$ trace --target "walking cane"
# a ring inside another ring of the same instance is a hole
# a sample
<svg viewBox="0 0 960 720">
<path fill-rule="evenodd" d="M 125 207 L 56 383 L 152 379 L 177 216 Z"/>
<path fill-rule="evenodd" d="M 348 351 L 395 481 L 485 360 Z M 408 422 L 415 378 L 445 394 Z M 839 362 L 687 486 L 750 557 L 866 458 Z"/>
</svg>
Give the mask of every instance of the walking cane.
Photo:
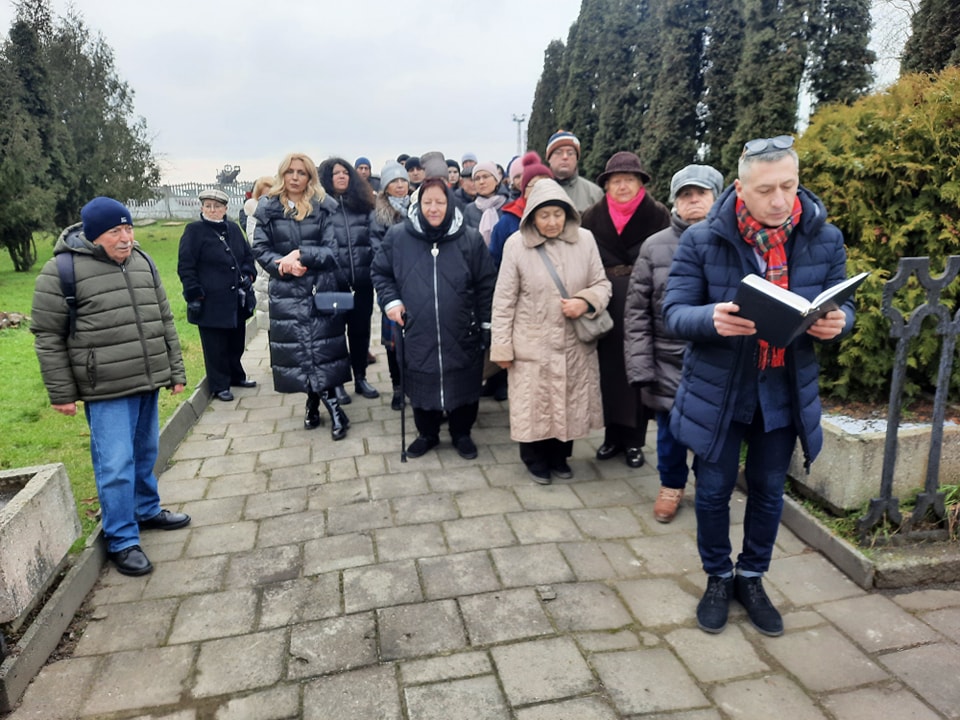
<svg viewBox="0 0 960 720">
<path fill-rule="evenodd" d="M 397 323 L 395 328 L 396 332 L 395 340 L 397 352 L 397 357 L 400 375 L 401 409 L 401 463 L 407 463 L 407 455 L 405 435 L 405 409 L 406 405 L 405 386 L 405 369 L 404 364 L 405 346 L 405 325 L 408 317 L 405 312 L 401 317 L 402 323 Z"/>
</svg>

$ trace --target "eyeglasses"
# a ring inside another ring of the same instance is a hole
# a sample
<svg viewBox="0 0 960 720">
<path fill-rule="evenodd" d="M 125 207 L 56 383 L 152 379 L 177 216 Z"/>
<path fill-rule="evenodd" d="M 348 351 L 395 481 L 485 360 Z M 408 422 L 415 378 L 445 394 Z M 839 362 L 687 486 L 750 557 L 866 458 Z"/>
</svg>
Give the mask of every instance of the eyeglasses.
<svg viewBox="0 0 960 720">
<path fill-rule="evenodd" d="M 785 150 L 791 148 L 794 142 L 793 136 L 789 135 L 781 135 L 771 138 L 761 138 L 748 141 L 744 146 L 741 156 L 743 158 L 759 155 L 780 150 Z"/>
</svg>

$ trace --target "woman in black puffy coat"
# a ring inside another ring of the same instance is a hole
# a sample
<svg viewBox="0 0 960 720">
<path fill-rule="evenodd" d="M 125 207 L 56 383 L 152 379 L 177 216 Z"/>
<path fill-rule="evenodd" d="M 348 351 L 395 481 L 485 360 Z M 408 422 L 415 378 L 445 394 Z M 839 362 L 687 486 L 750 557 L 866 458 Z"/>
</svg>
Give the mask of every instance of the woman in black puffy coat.
<svg viewBox="0 0 960 720">
<path fill-rule="evenodd" d="M 469 434 L 477 416 L 481 385 L 485 345 L 489 343 L 490 312 L 497 271 L 478 231 L 466 227 L 443 178 L 429 178 L 421 185 L 418 201 L 402 224 L 393 225 L 387 232 L 371 269 L 380 305 L 389 318 L 404 327 L 403 366 L 405 390 L 411 401 L 418 436 L 407 450 L 407 456 L 417 458 L 439 444 L 439 428 L 446 411 L 453 444 L 462 458 L 477 458 L 477 449 Z"/>
<path fill-rule="evenodd" d="M 356 392 L 366 398 L 373 399 L 379 397 L 379 393 L 366 379 L 371 330 L 371 320 L 374 298 L 370 270 L 375 250 L 371 227 L 373 221 L 374 199 L 370 186 L 356 171 L 351 164 L 342 158 L 332 157 L 324 161 L 318 169 L 320 182 L 327 195 L 337 205 L 331 219 L 339 250 L 338 257 L 341 269 L 347 274 L 354 293 L 354 308 L 346 316 L 350 360 Z M 340 404 L 350 404 L 351 396 L 338 385 L 337 396 Z"/>
<path fill-rule="evenodd" d="M 188 320 L 198 325 L 209 389 L 212 396 L 228 402 L 234 399 L 230 386 L 255 387 L 257 382 L 247 379 L 241 360 L 245 345 L 245 322 L 252 314 L 254 301 L 252 280 L 256 277 L 256 269 L 251 251 L 238 225 L 226 219 L 229 198 L 223 190 L 209 189 L 200 192 L 201 219 L 187 225 L 180 240 L 177 271 L 183 287 L 183 295 L 188 304 Z"/>
<path fill-rule="evenodd" d="M 255 214 L 256 222 L 253 249 L 257 261 L 269 274 L 270 353 L 275 391 L 284 393 L 307 392 L 304 426 L 310 429 L 320 425 L 319 404 L 323 403 L 331 417 L 331 433 L 334 440 L 345 438 L 349 420 L 337 401 L 334 389 L 348 380 L 350 375 L 345 334 L 345 315 L 320 314 L 313 305 L 315 293 L 348 290 L 348 282 L 337 261 L 338 250 L 330 217 L 335 208 L 319 183 L 315 163 L 303 153 L 293 153 L 284 158 L 278 169 L 277 182 L 259 202 Z"/>
</svg>

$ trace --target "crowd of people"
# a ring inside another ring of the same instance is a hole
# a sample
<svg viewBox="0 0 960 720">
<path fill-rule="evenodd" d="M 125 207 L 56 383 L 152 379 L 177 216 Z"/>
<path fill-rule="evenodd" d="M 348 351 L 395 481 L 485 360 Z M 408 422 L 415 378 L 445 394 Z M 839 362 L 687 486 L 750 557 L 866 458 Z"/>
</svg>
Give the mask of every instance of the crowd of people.
<svg viewBox="0 0 960 720">
<path fill-rule="evenodd" d="M 369 159 L 328 158 L 319 165 L 302 152 L 286 155 L 274 176 L 259 178 L 237 224 L 226 218 L 227 196 L 217 189 L 200 192 L 201 216 L 182 233 L 178 267 L 189 319 L 199 327 L 210 392 L 218 401 L 233 401 L 232 387 L 254 387 L 241 364 L 245 321 L 266 298 L 273 390 L 305 394 L 304 428 L 318 428 L 325 407 L 333 441 L 348 436 L 350 391 L 373 400 L 380 392 L 368 381 L 373 303 L 378 301 L 395 411 L 410 403 L 417 434 L 404 453 L 417 459 L 439 445 L 444 424 L 460 457 L 479 456 L 472 434 L 482 396 L 509 401 L 510 435 L 533 482 L 572 478 L 573 442 L 603 428 L 596 459 L 602 463 L 622 455 L 627 467 L 640 468 L 648 422 L 654 419 L 660 489 L 652 512 L 659 523 L 673 521 L 683 501 L 693 453 L 698 550 L 709 581 L 697 609 L 698 626 L 709 633 L 723 630 L 731 597 L 743 604 L 753 625 L 769 636 L 783 633 L 782 619 L 762 588 L 779 525 L 787 467 L 798 439 L 808 463 L 822 443 L 814 341 L 834 341 L 853 327 L 852 302 L 830 312 L 786 348 L 769 346 L 731 300 L 743 276 L 753 272 L 809 298 L 845 278 L 845 247 L 819 199 L 799 185 L 799 161 L 790 136 L 752 140 L 744 145 L 735 182 L 724 190 L 723 175 L 711 166 L 690 164 L 672 176 L 668 209 L 647 189 L 652 176 L 636 153 L 613 153 L 595 183 L 579 174 L 580 142 L 574 133 L 561 129 L 550 138 L 543 157 L 532 151 L 503 166 L 466 152 L 459 163 L 438 152 L 398 156 L 374 176 Z M 169 305 L 150 258 L 134 246 L 129 210 L 115 200 L 98 197 L 82 209 L 83 224 L 67 228 L 37 282 L 32 327 L 53 409 L 72 415 L 84 400 L 110 558 L 121 572 L 136 575 L 152 570 L 139 544 L 138 529 L 184 527 L 190 516 L 161 509 L 152 467 L 156 456 L 156 396 L 161 386 L 180 392 L 186 381 Z M 747 498 L 742 551 L 732 558 L 729 508 L 744 443 Z M 61 254 L 76 265 L 76 289 L 64 290 Z M 95 297 L 108 290 L 116 309 Z"/>
</svg>

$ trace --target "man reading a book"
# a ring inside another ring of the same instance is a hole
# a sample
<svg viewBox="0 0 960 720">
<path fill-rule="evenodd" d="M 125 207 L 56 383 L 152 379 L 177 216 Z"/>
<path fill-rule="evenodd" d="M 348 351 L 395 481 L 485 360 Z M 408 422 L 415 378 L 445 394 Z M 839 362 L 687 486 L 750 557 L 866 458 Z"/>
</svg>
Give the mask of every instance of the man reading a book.
<svg viewBox="0 0 960 720">
<path fill-rule="evenodd" d="M 753 272 L 810 300 L 845 278 L 846 257 L 841 232 L 826 221 L 826 210 L 820 199 L 799 184 L 799 161 L 790 135 L 747 141 L 738 164 L 738 179 L 722 193 L 705 221 L 692 226 L 682 235 L 669 276 L 663 310 L 667 331 L 690 342 L 671 415 L 671 433 L 695 453 L 697 539 L 702 565 L 708 577 L 707 588 L 697 607 L 698 626 L 714 634 L 725 628 L 731 597 L 745 607 L 750 621 L 763 635 L 782 635 L 783 619 L 766 594 L 760 578 L 768 570 L 780 522 L 786 473 L 798 438 L 808 465 L 822 447 L 815 341 L 833 340 L 850 331 L 853 323 L 853 300 L 828 313 L 785 347 L 778 347 L 757 338 L 754 321 L 736 315 L 740 307 L 731 301 L 743 277 Z M 744 517 L 742 548 L 734 561 L 730 539 L 730 501 L 739 470 L 741 447 L 746 442 L 745 477 L 748 493 Z"/>
</svg>

